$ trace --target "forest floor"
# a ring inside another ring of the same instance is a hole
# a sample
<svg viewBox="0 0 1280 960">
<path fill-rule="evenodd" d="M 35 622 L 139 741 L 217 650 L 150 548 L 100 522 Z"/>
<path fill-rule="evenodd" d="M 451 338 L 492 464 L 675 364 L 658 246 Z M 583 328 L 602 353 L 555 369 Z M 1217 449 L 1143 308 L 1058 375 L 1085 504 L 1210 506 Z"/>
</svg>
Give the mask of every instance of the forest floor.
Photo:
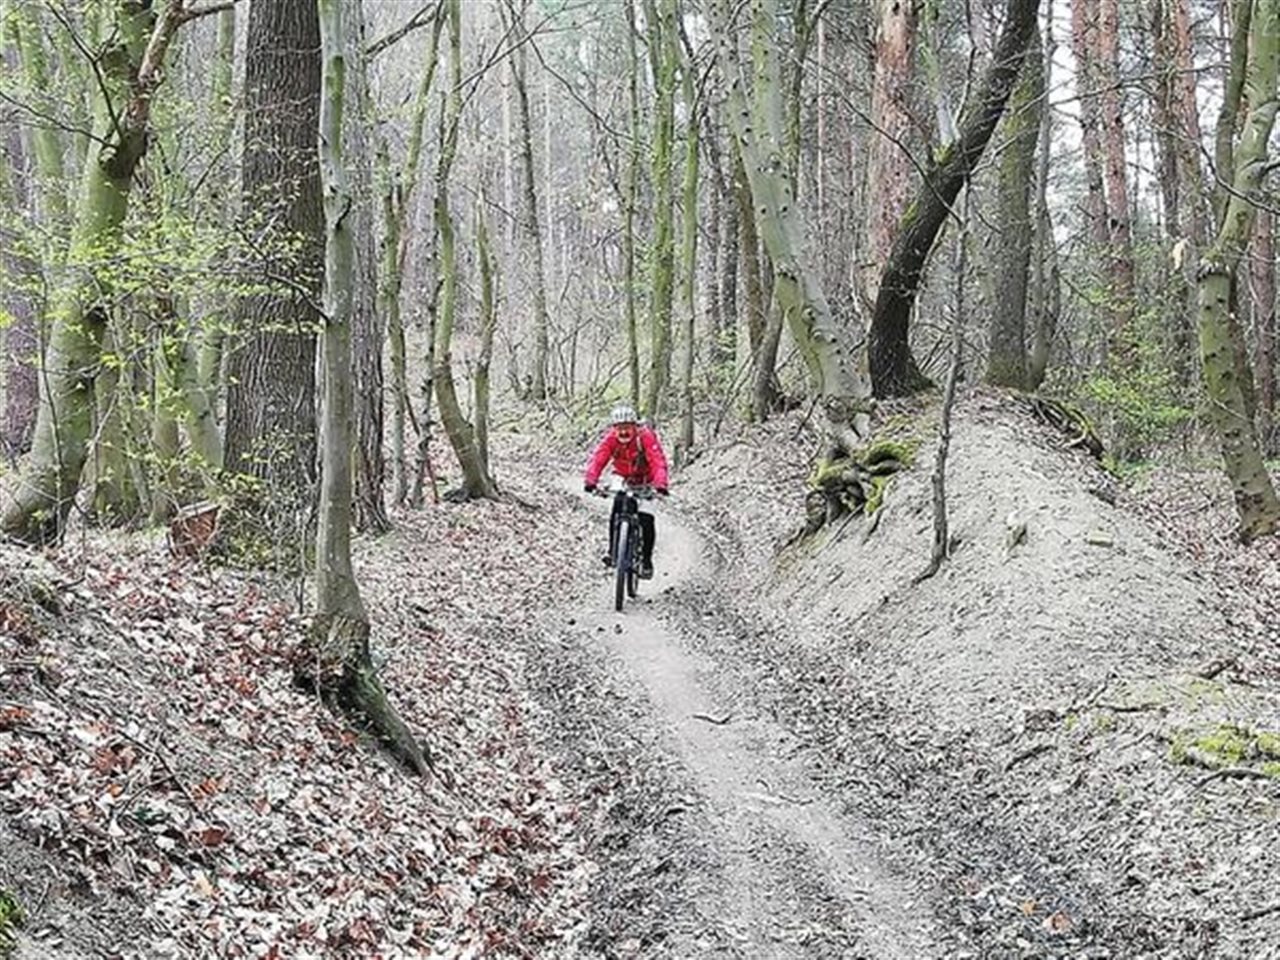
<svg viewBox="0 0 1280 960">
<path fill-rule="evenodd" d="M 18 956 L 306 956 L 769 957 L 1280 957 L 1280 550 L 1274 540 L 1246 548 L 1232 542 L 1229 500 L 1213 474 L 1156 473 L 1127 489 L 1004 397 L 977 392 L 959 405 L 949 482 L 957 552 L 934 579 L 913 583 L 929 554 L 932 410 L 913 407 L 885 425 L 923 440 L 916 466 L 893 480 L 877 521 L 856 520 L 791 546 L 815 443 L 799 413 L 724 439 L 681 472 L 659 517 L 658 576 L 618 615 L 600 557 L 608 505 L 578 493 L 577 457 L 549 455 L 541 438 L 504 434 L 499 474 L 515 502 L 443 506 L 396 515 L 396 533 L 360 543 L 357 564 L 373 617 L 375 654 L 394 698 L 436 758 L 437 776 L 415 782 L 290 685 L 286 653 L 305 621 L 278 581 L 169 560 L 157 537 L 89 538 L 40 562 L 62 605 L 46 611 L 24 554 L 0 556 L 0 883 L 27 908 Z"/>
</svg>

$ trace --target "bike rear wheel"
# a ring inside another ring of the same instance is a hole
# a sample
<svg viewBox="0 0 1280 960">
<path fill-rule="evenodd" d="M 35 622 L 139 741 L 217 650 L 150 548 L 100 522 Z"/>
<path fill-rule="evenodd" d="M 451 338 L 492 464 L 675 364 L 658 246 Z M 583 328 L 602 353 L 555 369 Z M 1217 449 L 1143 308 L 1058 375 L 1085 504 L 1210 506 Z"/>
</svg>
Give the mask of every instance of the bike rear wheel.
<svg viewBox="0 0 1280 960">
<path fill-rule="evenodd" d="M 633 538 L 631 534 L 631 521 L 623 516 L 618 522 L 615 576 L 615 608 L 617 612 L 622 612 L 626 595 L 628 591 L 628 583 L 632 576 L 633 559 Z"/>
</svg>

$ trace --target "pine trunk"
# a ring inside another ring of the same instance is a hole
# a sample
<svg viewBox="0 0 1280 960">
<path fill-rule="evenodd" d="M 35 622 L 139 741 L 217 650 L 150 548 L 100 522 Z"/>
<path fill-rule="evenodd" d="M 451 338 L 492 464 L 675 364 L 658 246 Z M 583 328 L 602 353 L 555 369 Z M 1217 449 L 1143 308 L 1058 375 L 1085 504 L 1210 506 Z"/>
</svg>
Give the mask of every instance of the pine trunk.
<svg viewBox="0 0 1280 960">
<path fill-rule="evenodd" d="M 918 4 L 901 0 L 878 0 L 871 111 L 875 127 L 868 145 L 865 178 L 868 196 L 874 194 L 875 201 L 869 205 L 859 274 L 861 295 L 869 307 L 877 300 L 883 265 L 887 262 L 908 201 L 912 170 L 909 157 L 902 146 L 911 140 L 912 122 L 910 96 L 913 80 Z"/>
<path fill-rule="evenodd" d="M 628 59 L 628 83 L 630 130 L 631 137 L 628 149 L 624 210 L 624 259 L 625 317 L 628 355 L 629 390 L 632 406 L 638 409 L 641 402 L 641 374 L 637 309 L 637 294 L 635 224 L 639 185 L 640 143 L 640 110 L 638 90 L 639 64 L 636 49 L 634 0 L 625 0 Z"/>
</svg>

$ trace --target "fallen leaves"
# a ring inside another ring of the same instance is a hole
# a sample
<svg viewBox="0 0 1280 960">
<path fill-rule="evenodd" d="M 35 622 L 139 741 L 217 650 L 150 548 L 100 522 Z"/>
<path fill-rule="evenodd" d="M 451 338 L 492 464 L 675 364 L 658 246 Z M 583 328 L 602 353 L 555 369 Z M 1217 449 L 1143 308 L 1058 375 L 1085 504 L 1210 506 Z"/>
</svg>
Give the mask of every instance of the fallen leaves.
<svg viewBox="0 0 1280 960">
<path fill-rule="evenodd" d="M 174 563 L 157 544 L 110 551 L 87 543 L 57 559 L 68 614 L 36 645 L 0 631 L 0 663 L 11 663 L 19 643 L 49 669 L 0 671 L 0 817 L 27 839 L 56 854 L 69 874 L 91 891 L 117 890 L 141 902 L 149 929 L 119 932 L 145 952 L 236 957 L 472 956 L 490 952 L 532 955 L 579 924 L 589 870 L 576 833 L 577 803 L 530 741 L 518 633 L 572 576 L 574 546 L 553 512 L 537 514 L 507 505 L 469 504 L 401 516 L 396 535 L 360 545 L 357 561 L 374 628 L 374 656 L 393 699 L 440 759 L 440 777 L 415 783 L 313 698 L 292 687 L 287 657 L 307 620 L 288 602 L 285 587 L 260 576 Z M 24 563 L 25 555 L 0 553 L 0 565 Z"/>
</svg>

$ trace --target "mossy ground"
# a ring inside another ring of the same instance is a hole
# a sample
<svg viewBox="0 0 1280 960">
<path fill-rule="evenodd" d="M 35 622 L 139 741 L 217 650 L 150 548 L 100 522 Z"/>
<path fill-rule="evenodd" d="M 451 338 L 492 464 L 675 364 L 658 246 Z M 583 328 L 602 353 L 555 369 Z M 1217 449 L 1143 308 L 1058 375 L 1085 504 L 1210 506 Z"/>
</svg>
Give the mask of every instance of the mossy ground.
<svg viewBox="0 0 1280 960">
<path fill-rule="evenodd" d="M 24 918 L 21 906 L 14 895 L 6 890 L 0 888 L 0 957 L 8 956 L 14 945 L 14 935 L 17 929 L 23 925 Z"/>
<path fill-rule="evenodd" d="M 1280 779 L 1280 734 L 1267 731 L 1256 731 L 1234 724 L 1220 724 L 1216 729 L 1200 733 L 1185 731 L 1175 735 L 1170 747 L 1170 758 L 1173 763 L 1207 766 L 1214 769 L 1252 765 L 1261 761 L 1259 768 L 1266 775 Z"/>
</svg>

